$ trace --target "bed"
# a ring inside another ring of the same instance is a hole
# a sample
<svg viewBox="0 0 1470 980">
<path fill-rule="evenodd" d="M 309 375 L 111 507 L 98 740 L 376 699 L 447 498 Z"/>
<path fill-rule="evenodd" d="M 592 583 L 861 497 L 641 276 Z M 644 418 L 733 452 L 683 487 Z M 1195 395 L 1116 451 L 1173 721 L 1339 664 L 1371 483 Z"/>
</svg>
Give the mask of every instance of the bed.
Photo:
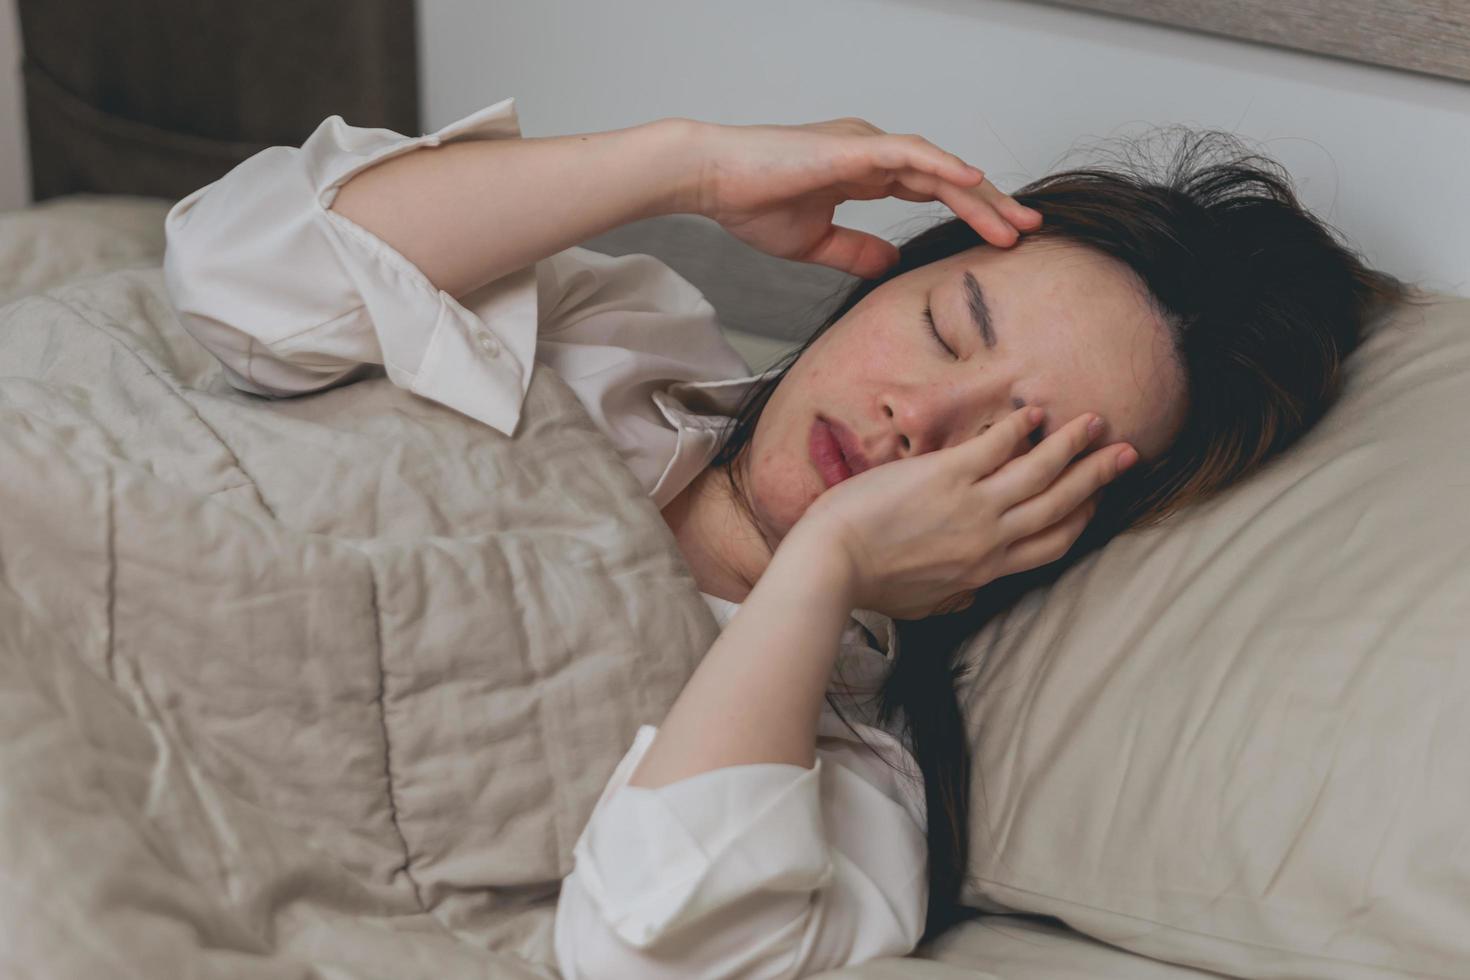
<svg viewBox="0 0 1470 980">
<path fill-rule="evenodd" d="M 533 375 L 523 430 L 508 438 L 373 377 L 307 398 L 268 402 L 234 390 L 169 312 L 161 281 L 162 217 L 173 201 L 283 135 L 259 127 L 282 94 L 268 79 L 233 90 L 225 111 L 129 102 L 127 71 L 86 72 L 106 60 L 105 10 L 56 35 L 60 4 L 21 3 L 38 203 L 0 217 L 0 431 L 7 472 L 0 498 L 0 967 L 6 976 L 555 977 L 549 924 L 576 833 L 638 724 L 658 723 L 717 631 L 665 525 L 566 387 L 546 371 Z M 1445 978 L 1470 975 L 1470 777 L 1462 747 L 1470 738 L 1470 437 L 1470 301 L 1441 294 L 1431 306 L 1385 310 L 1352 362 L 1344 399 L 1302 445 L 1220 500 L 1111 545 L 987 624 L 971 643 L 976 668 L 962 693 L 977 751 L 968 903 L 982 913 L 905 958 L 874 961 L 823 976 L 1033 980 L 1202 977 Z M 678 216 L 629 225 L 586 243 L 610 254 L 655 253 L 704 290 L 753 370 L 769 365 L 798 339 L 771 326 L 819 314 L 845 277 L 757 254 L 696 217 Z M 344 35 L 334 79 L 363 101 L 353 122 L 418 131 L 402 82 L 413 75 L 402 4 L 383 0 Z M 243 64 L 282 20 L 213 13 L 199 55 Z M 334 17 L 281 7 L 296 39 L 331 31 Z M 340 93 L 292 101 L 303 126 L 338 110 Z"/>
</svg>

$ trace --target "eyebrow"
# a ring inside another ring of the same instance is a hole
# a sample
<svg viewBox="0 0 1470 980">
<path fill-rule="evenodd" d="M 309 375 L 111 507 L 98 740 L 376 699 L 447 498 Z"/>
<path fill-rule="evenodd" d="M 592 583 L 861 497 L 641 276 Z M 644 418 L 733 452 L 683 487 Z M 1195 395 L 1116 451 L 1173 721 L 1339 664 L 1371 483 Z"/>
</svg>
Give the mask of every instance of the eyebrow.
<svg viewBox="0 0 1470 980">
<path fill-rule="evenodd" d="M 986 297 L 980 284 L 971 271 L 965 271 L 963 275 L 963 284 L 966 292 L 967 304 L 972 319 L 980 333 L 987 349 L 994 349 L 997 342 Z"/>
</svg>

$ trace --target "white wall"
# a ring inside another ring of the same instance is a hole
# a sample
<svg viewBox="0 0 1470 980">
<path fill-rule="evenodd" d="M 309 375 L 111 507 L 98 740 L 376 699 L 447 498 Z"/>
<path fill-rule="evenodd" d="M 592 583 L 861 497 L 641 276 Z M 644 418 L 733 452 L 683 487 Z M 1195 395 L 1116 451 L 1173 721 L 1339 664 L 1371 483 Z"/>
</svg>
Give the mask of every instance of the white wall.
<svg viewBox="0 0 1470 980">
<path fill-rule="evenodd" d="M 420 44 L 425 132 L 509 95 L 515 97 L 524 136 L 543 136 L 617 128 L 672 114 L 728 124 L 809 122 L 853 114 L 891 132 L 916 132 L 979 166 L 1005 191 L 1053 170 L 1098 161 L 1085 150 L 1112 135 L 1139 135 L 1151 125 L 1175 123 L 1237 132 L 1292 172 L 1304 203 L 1353 242 L 1370 263 L 1435 290 L 1470 297 L 1470 84 L 1019 0 L 752 0 L 713 3 L 678 0 L 420 0 Z M 892 237 L 915 229 L 909 219 L 941 213 L 943 207 L 891 200 L 843 204 L 838 221 Z"/>
<path fill-rule="evenodd" d="M 0 211 L 18 209 L 29 203 L 29 171 L 24 123 L 23 90 L 21 75 L 21 50 L 18 15 L 14 0 L 0 0 Z"/>
</svg>

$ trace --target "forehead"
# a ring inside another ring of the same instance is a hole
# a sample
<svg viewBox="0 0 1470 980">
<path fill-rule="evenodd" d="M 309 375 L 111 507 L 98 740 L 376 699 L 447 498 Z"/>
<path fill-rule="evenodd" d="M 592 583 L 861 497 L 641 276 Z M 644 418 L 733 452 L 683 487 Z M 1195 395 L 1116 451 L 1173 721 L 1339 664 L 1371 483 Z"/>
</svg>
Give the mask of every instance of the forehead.
<svg viewBox="0 0 1470 980">
<path fill-rule="evenodd" d="M 1141 281 L 1122 261 L 1073 244 L 1024 239 L 1012 249 L 978 247 L 933 264 L 937 300 L 969 326 L 968 293 L 961 278 L 968 271 L 979 281 L 995 330 L 998 346 L 988 356 L 1014 359 L 1019 379 L 1016 393 L 1048 410 L 1047 432 L 1054 431 L 1080 414 L 1097 411 L 1108 423 L 1096 446 L 1124 440 L 1134 445 L 1146 460 L 1162 454 L 1183 415 L 1183 384 L 1165 325 L 1151 305 Z"/>
</svg>

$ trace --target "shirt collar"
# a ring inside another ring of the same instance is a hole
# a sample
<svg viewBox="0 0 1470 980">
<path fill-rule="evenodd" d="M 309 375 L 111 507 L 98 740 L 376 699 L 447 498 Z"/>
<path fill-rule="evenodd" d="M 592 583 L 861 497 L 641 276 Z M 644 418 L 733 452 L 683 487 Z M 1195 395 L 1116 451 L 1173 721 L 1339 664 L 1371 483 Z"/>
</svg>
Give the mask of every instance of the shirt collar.
<svg viewBox="0 0 1470 980">
<path fill-rule="evenodd" d="M 717 427 L 721 427 L 732 417 L 751 388 L 762 382 L 779 374 L 782 369 L 778 367 L 760 373 L 735 378 L 698 382 L 674 382 L 666 390 L 684 411 L 677 413 L 691 421 L 709 419 Z M 700 422 L 698 427 L 707 427 L 706 423 Z"/>
</svg>

